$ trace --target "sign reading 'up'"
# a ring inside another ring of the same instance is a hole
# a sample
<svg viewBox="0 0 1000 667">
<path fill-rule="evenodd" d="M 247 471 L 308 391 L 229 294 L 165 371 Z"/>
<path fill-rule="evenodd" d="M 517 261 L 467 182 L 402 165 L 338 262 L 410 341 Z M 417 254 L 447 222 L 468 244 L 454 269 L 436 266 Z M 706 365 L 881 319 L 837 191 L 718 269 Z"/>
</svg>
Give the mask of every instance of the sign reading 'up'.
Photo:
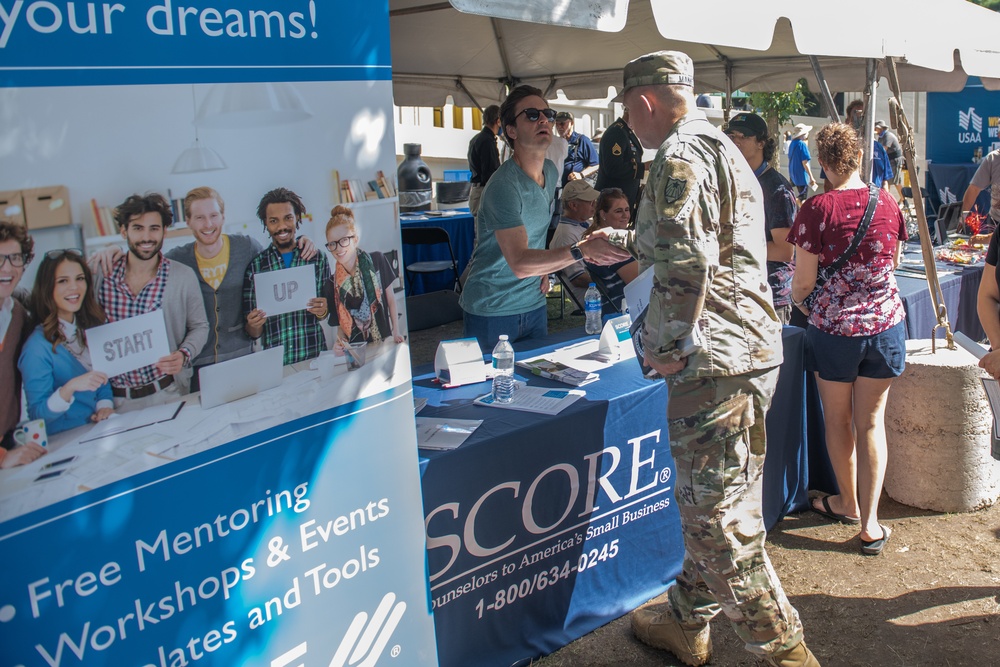
<svg viewBox="0 0 1000 667">
<path fill-rule="evenodd" d="M 268 317 L 307 308 L 309 300 L 316 297 L 316 269 L 313 264 L 254 274 L 254 283 L 257 308 L 264 311 Z"/>
</svg>

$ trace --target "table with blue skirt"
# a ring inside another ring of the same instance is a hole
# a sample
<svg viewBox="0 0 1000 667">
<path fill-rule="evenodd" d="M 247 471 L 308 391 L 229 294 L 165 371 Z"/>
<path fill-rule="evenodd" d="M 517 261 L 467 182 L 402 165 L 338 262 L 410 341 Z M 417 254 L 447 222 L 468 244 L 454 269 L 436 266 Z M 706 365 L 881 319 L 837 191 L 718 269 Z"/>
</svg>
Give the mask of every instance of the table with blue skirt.
<svg viewBox="0 0 1000 667">
<path fill-rule="evenodd" d="M 667 389 L 664 382 L 643 380 L 635 359 L 630 358 L 599 371 L 600 381 L 583 386 L 586 395 L 555 416 L 472 405 L 473 399 L 491 391 L 489 382 L 442 390 L 429 370 L 414 377 L 414 396 L 429 401 L 418 416 L 484 421 L 459 448 L 448 451 L 420 450 L 428 567 L 441 666 L 526 665 L 531 659 L 557 649 L 662 593 L 680 570 L 684 549 L 673 491 L 674 468 L 666 422 Z M 809 452 L 809 432 L 822 429 L 814 385 L 803 369 L 804 330 L 788 326 L 784 330 L 784 360 L 767 422 L 768 445 L 764 472 L 763 515 L 768 528 L 787 513 L 807 508 L 811 458 L 820 459 L 820 476 L 831 478 L 822 439 Z M 521 359 L 571 344 L 580 330 L 514 345 Z M 517 371 L 530 384 L 564 392 L 572 387 Z"/>
<path fill-rule="evenodd" d="M 467 209 L 451 210 L 416 214 L 408 213 L 401 214 L 400 219 L 401 227 L 441 227 L 448 232 L 460 274 L 464 271 L 471 258 L 474 247 L 475 235 L 475 219 Z M 444 272 L 429 274 L 412 274 L 412 289 L 408 289 L 409 296 L 441 290 L 449 290 L 454 288 L 454 276 L 450 270 Z M 403 267 L 417 261 L 450 260 L 447 249 L 439 246 L 412 245 L 402 244 Z"/>
<path fill-rule="evenodd" d="M 938 276 L 944 302 L 953 331 L 961 331 L 974 340 L 981 340 L 985 335 L 980 324 L 976 307 L 978 288 L 982 277 L 983 265 L 962 266 L 937 262 Z M 896 272 L 896 278 L 906 314 L 907 339 L 929 339 L 937 320 L 926 278 L 914 277 Z M 919 244 L 908 244 L 904 257 L 917 260 L 920 256 Z M 944 338 L 944 328 L 936 330 L 936 338 Z"/>
</svg>

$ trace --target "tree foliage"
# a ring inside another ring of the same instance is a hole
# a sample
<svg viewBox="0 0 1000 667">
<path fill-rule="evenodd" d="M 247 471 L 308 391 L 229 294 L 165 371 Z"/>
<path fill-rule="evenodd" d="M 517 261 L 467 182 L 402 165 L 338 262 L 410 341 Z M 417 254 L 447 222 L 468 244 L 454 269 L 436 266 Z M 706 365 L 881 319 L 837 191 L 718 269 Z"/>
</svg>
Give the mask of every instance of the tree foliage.
<svg viewBox="0 0 1000 667">
<path fill-rule="evenodd" d="M 1000 11 L 1000 0 L 970 0 L 975 4 L 982 6 L 995 11 Z"/>
<path fill-rule="evenodd" d="M 751 93 L 749 97 L 749 104 L 764 118 L 767 123 L 770 135 L 775 139 L 776 144 L 781 145 L 779 129 L 782 124 L 788 123 L 793 115 L 805 114 L 806 106 L 806 90 L 804 86 L 804 80 L 799 80 L 791 92 L 773 92 Z M 773 167 L 777 168 L 778 159 L 778 150 L 771 161 Z"/>
</svg>

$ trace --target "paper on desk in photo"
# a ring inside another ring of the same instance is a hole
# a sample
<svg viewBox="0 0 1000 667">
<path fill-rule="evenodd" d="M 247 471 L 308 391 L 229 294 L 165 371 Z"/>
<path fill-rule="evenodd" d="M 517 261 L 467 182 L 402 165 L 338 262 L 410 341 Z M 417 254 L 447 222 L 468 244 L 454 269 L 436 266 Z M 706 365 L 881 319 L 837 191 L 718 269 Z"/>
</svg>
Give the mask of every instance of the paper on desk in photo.
<svg viewBox="0 0 1000 667">
<path fill-rule="evenodd" d="M 450 450 L 458 447 L 482 424 L 482 420 L 454 419 L 446 419 L 430 417 L 415 417 L 418 448 L 438 450 Z"/>
<path fill-rule="evenodd" d="M 495 403 L 490 393 L 478 398 L 473 403 L 483 406 L 525 411 L 549 415 L 555 415 L 586 394 L 584 390 L 569 390 L 535 387 L 523 385 L 517 387 L 513 393 L 513 400 L 509 403 Z"/>
<path fill-rule="evenodd" d="M 254 274 L 254 283 L 256 306 L 269 317 L 308 308 L 308 300 L 316 297 L 316 270 L 313 264 L 263 272 Z"/>
<path fill-rule="evenodd" d="M 80 439 L 81 443 L 87 442 L 115 435 L 154 424 L 173 420 L 184 406 L 185 401 L 178 401 L 123 413 L 114 413 L 106 419 L 96 424 Z"/>
<path fill-rule="evenodd" d="M 112 377 L 154 364 L 160 359 L 172 353 L 167 336 L 163 311 L 161 309 L 87 329 L 86 333 L 93 369 Z"/>
</svg>

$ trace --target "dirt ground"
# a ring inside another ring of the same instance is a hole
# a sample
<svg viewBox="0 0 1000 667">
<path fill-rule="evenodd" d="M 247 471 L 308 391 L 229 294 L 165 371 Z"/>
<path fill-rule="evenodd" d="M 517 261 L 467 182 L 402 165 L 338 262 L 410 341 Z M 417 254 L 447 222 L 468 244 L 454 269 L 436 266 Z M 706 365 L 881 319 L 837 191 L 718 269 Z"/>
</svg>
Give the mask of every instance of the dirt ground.
<svg viewBox="0 0 1000 667">
<path fill-rule="evenodd" d="M 1000 506 L 968 514 L 940 514 L 904 506 L 883 495 L 879 519 L 893 531 L 881 557 L 861 556 L 856 527 L 835 524 L 809 511 L 788 517 L 770 531 L 767 548 L 786 592 L 802 619 L 808 644 L 824 667 L 986 667 L 1000 665 Z M 657 666 L 673 667 L 683 665 L 670 654 L 643 646 L 634 638 L 626 615 L 537 662 L 538 667 Z M 711 623 L 714 651 L 710 664 L 725 667 L 751 667 L 762 663 L 748 653 L 722 614 Z"/>
</svg>

